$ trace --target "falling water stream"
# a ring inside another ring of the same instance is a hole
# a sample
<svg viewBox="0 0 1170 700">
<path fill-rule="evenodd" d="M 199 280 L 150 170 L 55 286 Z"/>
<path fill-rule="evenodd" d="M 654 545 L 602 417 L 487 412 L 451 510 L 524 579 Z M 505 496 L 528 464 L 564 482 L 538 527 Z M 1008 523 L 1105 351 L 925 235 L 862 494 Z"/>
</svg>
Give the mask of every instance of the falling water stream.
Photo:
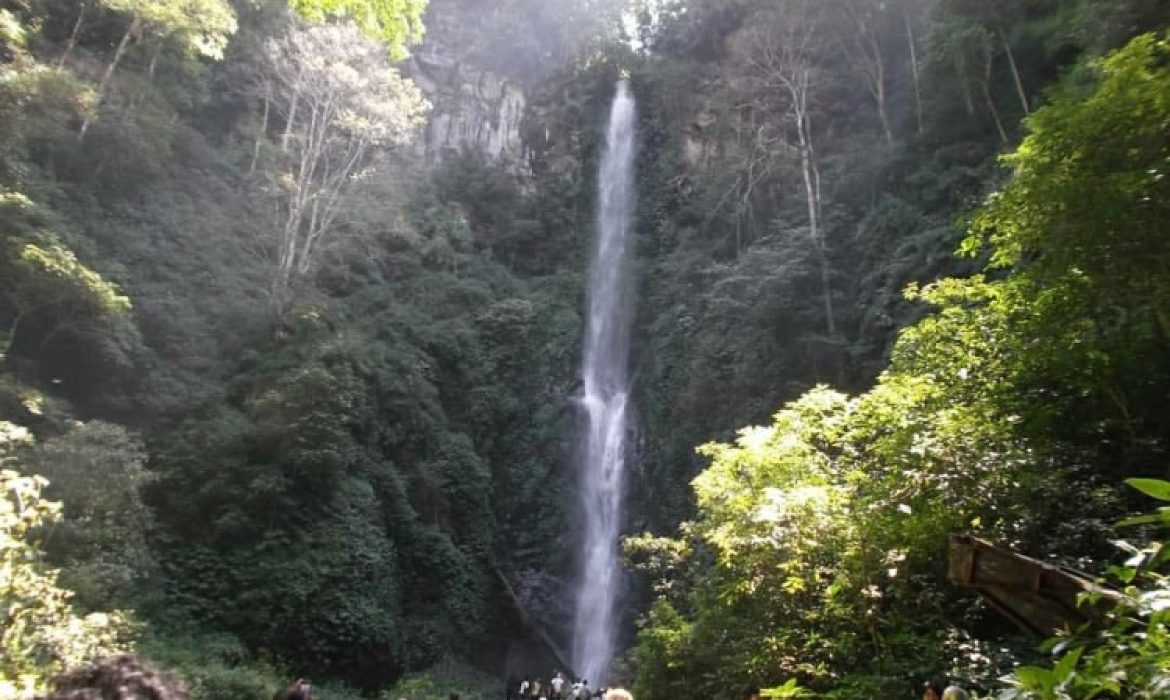
<svg viewBox="0 0 1170 700">
<path fill-rule="evenodd" d="M 633 207 L 633 164 L 635 131 L 635 105 L 625 81 L 618 83 L 609 118 L 605 150 L 600 164 L 596 242 L 590 277 L 588 317 L 583 356 L 583 403 L 587 422 L 580 467 L 580 482 L 584 551 L 578 590 L 572 649 L 573 668 L 596 687 L 604 682 L 614 654 L 616 619 L 616 602 L 621 575 L 617 543 L 622 516 L 629 408 L 629 358 L 630 330 L 633 312 L 630 232 Z"/>
</svg>

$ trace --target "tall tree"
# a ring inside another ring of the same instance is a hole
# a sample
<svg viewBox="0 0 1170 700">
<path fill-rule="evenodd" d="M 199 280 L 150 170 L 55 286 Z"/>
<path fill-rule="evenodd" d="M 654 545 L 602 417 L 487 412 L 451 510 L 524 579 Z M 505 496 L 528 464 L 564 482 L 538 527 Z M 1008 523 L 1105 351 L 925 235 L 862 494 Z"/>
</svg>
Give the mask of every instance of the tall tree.
<svg viewBox="0 0 1170 700">
<path fill-rule="evenodd" d="M 909 58 L 909 64 L 913 88 L 917 132 L 921 135 L 924 131 L 923 112 L 921 88 L 921 69 L 919 56 L 918 35 L 917 27 L 920 27 L 937 0 L 902 0 L 900 4 Z"/>
<path fill-rule="evenodd" d="M 835 12 L 840 21 L 834 24 L 839 28 L 839 38 L 845 57 L 859 77 L 873 100 L 883 134 L 888 145 L 892 145 L 894 137 L 888 112 L 887 90 L 889 61 L 882 39 L 888 30 L 886 24 L 892 11 L 887 2 L 876 0 L 838 0 L 834 5 Z"/>
<path fill-rule="evenodd" d="M 1094 67 L 1101 83 L 1090 96 L 1068 87 L 1052 92 L 1053 103 L 1026 120 L 1031 133 L 1007 162 L 1017 169 L 1012 183 L 990 201 L 974 220 L 978 231 L 993 245 L 992 264 L 1002 268 L 1023 267 L 1046 282 L 1069 277 L 1090 280 L 1097 304 L 1130 310 L 1129 317 L 1110 320 L 1117 326 L 1144 316 L 1153 321 L 1163 343 L 1170 343 L 1170 234 L 1170 183 L 1164 175 L 1170 157 L 1170 140 L 1165 127 L 1170 118 L 1170 41 L 1145 34 Z M 983 237 L 971 237 L 966 246 L 972 251 L 981 245 Z"/>
<path fill-rule="evenodd" d="M 237 28 L 235 13 L 226 0 L 103 0 L 104 6 L 129 16 L 129 20 L 111 58 L 98 83 L 95 109 L 101 104 L 113 76 L 131 43 L 146 37 L 154 39 L 171 36 L 178 38 L 185 46 L 199 54 L 211 58 L 221 58 L 229 38 Z M 79 140 L 84 139 L 94 116 L 91 112 L 83 120 L 78 136 Z"/>
<path fill-rule="evenodd" d="M 130 302 L 120 289 L 82 262 L 54 228 L 61 225 L 60 219 L 52 211 L 33 202 L 22 194 L 0 189 L 0 319 L 0 362 L 4 362 L 14 349 L 21 347 L 42 351 L 52 337 L 67 328 L 112 338 L 133 334 L 128 318 Z"/>
<path fill-rule="evenodd" d="M 930 48 L 934 62 L 941 65 L 949 64 L 952 68 L 969 116 L 974 117 L 977 111 L 975 94 L 978 92 L 1002 142 L 1008 142 L 1008 135 L 991 89 L 992 70 L 995 57 L 993 34 L 986 27 L 966 17 L 955 15 L 946 15 L 932 27 L 930 35 Z"/>
<path fill-rule="evenodd" d="M 807 219 L 808 233 L 819 263 L 826 329 L 830 336 L 836 333 L 836 325 L 831 294 L 830 273 L 822 211 L 821 175 L 815 141 L 818 93 L 823 89 L 824 72 L 818 63 L 825 51 L 823 10 L 819 3 L 804 0 L 787 5 L 784 9 L 760 17 L 732 40 L 737 60 L 742 62 L 744 108 L 762 116 L 754 148 L 765 152 L 769 158 L 795 154 L 798 164 Z M 785 117 L 778 123 L 766 117 L 774 109 Z"/>
<path fill-rule="evenodd" d="M 273 283 L 274 299 L 279 305 L 293 277 L 308 273 L 331 235 L 353 186 L 369 174 L 374 161 L 387 148 L 405 142 L 421 123 L 427 105 L 416 87 L 391 66 L 382 46 L 363 38 L 353 23 L 323 26 L 290 25 L 282 37 L 270 41 L 254 91 L 284 122 L 277 165 L 270 183 L 277 211 L 276 271 Z"/>
<path fill-rule="evenodd" d="M 1012 83 L 1024 114 L 1028 114 L 1031 110 L 1028 95 L 1023 82 L 1012 41 L 1013 29 L 1024 25 L 1031 15 L 1036 15 L 1039 8 L 1050 3 L 1046 0 L 951 0 L 943 5 L 947 13 L 964 18 L 985 28 L 990 33 L 993 42 L 1003 53 L 1012 79 Z"/>
</svg>

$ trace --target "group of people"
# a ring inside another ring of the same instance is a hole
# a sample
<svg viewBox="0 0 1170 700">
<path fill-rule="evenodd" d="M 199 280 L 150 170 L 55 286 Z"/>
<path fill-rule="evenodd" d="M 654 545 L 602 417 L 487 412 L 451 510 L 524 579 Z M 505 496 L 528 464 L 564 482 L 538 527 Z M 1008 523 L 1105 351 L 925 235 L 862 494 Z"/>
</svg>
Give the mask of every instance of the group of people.
<svg viewBox="0 0 1170 700">
<path fill-rule="evenodd" d="M 590 700 L 594 698 L 604 698 L 604 700 L 633 700 L 628 692 L 620 689 L 604 689 L 592 690 L 587 679 L 572 681 L 561 671 L 557 670 L 549 680 L 543 680 L 537 676 L 529 676 L 520 680 L 512 679 L 507 685 L 507 700 Z"/>
<path fill-rule="evenodd" d="M 52 684 L 54 691 L 35 700 L 123 700 L 130 697 L 139 700 L 188 700 L 187 689 L 177 676 L 157 669 L 132 656 L 127 655 L 102 660 L 54 678 Z M 551 679 L 543 681 L 535 677 L 509 681 L 507 691 L 508 700 L 591 700 L 598 697 L 604 700 L 634 700 L 628 691 L 616 688 L 592 690 L 584 678 L 571 683 L 564 673 L 557 671 Z M 970 700 L 970 695 L 959 685 L 953 683 L 943 688 L 931 680 L 924 684 L 923 700 Z M 315 700 L 309 680 L 301 678 L 276 693 L 272 700 Z M 743 694 L 744 700 L 762 700 L 761 689 L 751 686 Z M 460 700 L 459 694 L 451 693 L 447 700 Z"/>
</svg>

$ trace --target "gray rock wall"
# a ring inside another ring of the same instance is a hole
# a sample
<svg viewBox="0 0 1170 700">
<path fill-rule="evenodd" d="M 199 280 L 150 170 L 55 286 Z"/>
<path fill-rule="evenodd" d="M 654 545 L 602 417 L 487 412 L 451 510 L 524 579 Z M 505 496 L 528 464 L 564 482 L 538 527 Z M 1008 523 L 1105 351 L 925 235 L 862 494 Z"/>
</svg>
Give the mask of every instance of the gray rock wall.
<svg viewBox="0 0 1170 700">
<path fill-rule="evenodd" d="M 526 106 L 525 93 L 520 87 L 501 77 L 439 53 L 416 54 L 411 61 L 411 75 L 433 105 L 426 131 L 427 152 L 439 158 L 444 152 L 469 148 L 480 151 L 490 157 L 518 163 L 523 159 L 523 150 L 520 129 Z"/>
<path fill-rule="evenodd" d="M 408 72 L 432 104 L 425 140 L 428 156 L 437 160 L 445 154 L 470 149 L 502 161 L 518 173 L 528 171 L 520 129 L 527 105 L 525 92 L 518 83 L 476 65 L 471 53 L 477 23 L 456 0 L 432 0 L 426 15 L 427 37 L 410 59 Z"/>
</svg>

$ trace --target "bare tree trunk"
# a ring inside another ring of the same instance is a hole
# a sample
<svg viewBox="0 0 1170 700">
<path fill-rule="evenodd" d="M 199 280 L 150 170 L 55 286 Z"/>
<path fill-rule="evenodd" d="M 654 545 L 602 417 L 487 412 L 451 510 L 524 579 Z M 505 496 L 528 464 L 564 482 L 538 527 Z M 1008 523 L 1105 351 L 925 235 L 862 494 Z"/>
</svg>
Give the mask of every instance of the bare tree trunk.
<svg viewBox="0 0 1170 700">
<path fill-rule="evenodd" d="M 807 98 L 808 84 L 810 78 L 807 68 L 801 71 L 791 89 L 801 163 L 802 176 L 805 192 L 810 235 L 816 251 L 819 265 L 828 335 L 835 336 L 835 318 L 831 297 L 830 274 L 821 227 L 821 200 L 820 177 L 813 148 L 808 112 Z"/>
<path fill-rule="evenodd" d="M 7 337 L 3 347 L 0 351 L 0 362 L 5 361 L 14 346 L 17 334 L 20 324 L 26 314 L 27 309 L 19 311 L 8 329 Z"/>
<path fill-rule="evenodd" d="M 279 243 L 279 249 L 276 274 L 273 279 L 272 292 L 273 304 L 278 313 L 283 305 L 288 290 L 290 286 L 292 269 L 292 255 L 295 250 L 296 240 L 300 227 L 300 220 L 294 212 L 284 224 L 282 237 Z M 289 208 L 294 209 L 295 205 L 290 203 Z"/>
<path fill-rule="evenodd" d="M 4 362 L 14 346 L 22 322 L 30 313 L 59 304 L 63 301 L 63 297 L 56 297 L 24 307 L 17 303 L 16 315 L 11 323 L 7 332 L 7 338 L 0 350 L 0 362 Z M 42 341 L 41 348 L 46 341 Z"/>
<path fill-rule="evenodd" d="M 1154 312 L 1157 324 L 1161 331 L 1163 336 L 1163 341 L 1170 339 L 1170 315 L 1162 305 L 1154 305 Z"/>
<path fill-rule="evenodd" d="M 398 141 L 377 125 L 384 101 L 397 97 L 397 87 L 376 75 L 367 84 L 358 86 L 337 78 L 342 70 L 374 70 L 387 65 L 384 50 L 372 44 L 365 45 L 353 30 L 338 27 L 290 28 L 283 41 L 269 47 L 263 72 L 253 84 L 256 96 L 264 100 L 262 124 L 255 138 L 249 171 L 264 173 L 268 164 L 259 162 L 270 130 L 276 128 L 274 161 L 280 165 L 268 180 L 274 200 L 273 243 L 267 249 L 273 268 L 270 288 L 277 311 L 287 306 L 340 233 L 335 221 L 345 212 L 345 199 L 374 146 Z M 359 118 L 352 121 L 347 118 L 351 113 Z"/>
<path fill-rule="evenodd" d="M 95 110 L 100 106 L 109 83 L 132 38 L 138 31 L 141 25 L 140 19 L 135 17 L 123 35 L 117 47 L 114 55 L 110 63 L 107 67 L 99 83 L 97 90 L 97 98 L 95 102 Z M 78 141 L 83 140 L 92 120 L 92 114 L 87 114 L 78 133 Z"/>
<path fill-rule="evenodd" d="M 864 37 L 868 39 L 873 63 L 873 91 L 880 122 L 888 145 L 892 146 L 894 141 L 893 133 L 888 115 L 886 96 L 885 58 L 882 52 L 880 42 L 874 27 L 864 27 Z"/>
<path fill-rule="evenodd" d="M 300 95 L 299 91 L 293 94 L 284 131 L 281 138 L 281 147 L 282 151 L 287 152 L 288 148 L 288 144 L 292 131 L 296 116 Z"/>
<path fill-rule="evenodd" d="M 308 227 L 296 256 L 296 272 L 300 275 L 305 275 L 310 271 L 311 267 L 313 245 L 323 228 L 321 206 L 321 199 L 315 198 L 310 206 Z"/>
<path fill-rule="evenodd" d="M 65 49 L 58 60 L 57 67 L 63 68 L 78 42 L 88 4 L 87 0 L 83 0 L 80 5 L 75 23 Z"/>
<path fill-rule="evenodd" d="M 163 46 L 163 39 L 158 39 L 153 46 L 147 72 L 148 81 L 153 84 L 158 60 L 160 56 Z M 136 113 L 146 96 L 148 89 L 146 85 L 137 85 L 129 102 L 127 113 Z"/>
<path fill-rule="evenodd" d="M 910 55 L 910 65 L 914 91 L 917 131 L 919 135 L 924 134 L 923 115 L 920 86 L 920 72 L 917 58 L 916 39 L 911 19 L 905 2 L 902 6 Z"/>
<path fill-rule="evenodd" d="M 960 55 L 956 55 L 955 60 L 955 65 L 957 77 L 968 115 L 974 118 L 976 111 L 974 101 L 970 88 L 969 81 L 969 77 L 966 65 L 966 60 Z"/>
<path fill-rule="evenodd" d="M 841 41 L 846 59 L 863 80 L 874 101 L 881 127 L 888 146 L 892 145 L 894 140 L 887 111 L 885 77 L 885 59 L 877 33 L 874 16 L 856 5 L 857 0 L 850 0 L 839 5 L 844 15 L 843 19 L 850 27 L 847 34 Z M 883 11 L 868 4 L 870 10 Z M 863 4 L 871 0 L 861 0 Z"/>
<path fill-rule="evenodd" d="M 993 58 L 991 51 L 989 49 L 986 55 L 983 78 L 981 85 L 983 96 L 1002 142 L 1007 143 L 1009 139 L 994 101 L 990 88 L 991 69 Z"/>
<path fill-rule="evenodd" d="M 887 110 L 884 80 L 884 67 L 879 66 L 880 72 L 876 87 L 876 93 L 875 97 L 880 121 L 885 137 L 888 146 L 892 146 L 894 141 L 893 131 L 888 117 Z"/>
<path fill-rule="evenodd" d="M 888 146 L 892 146 L 894 141 L 893 133 L 888 116 L 885 83 L 885 64 L 878 38 L 872 28 L 862 26 L 861 30 L 864 35 L 863 40 L 868 39 L 872 62 L 871 90 L 879 117 L 879 121 Z"/>
<path fill-rule="evenodd" d="M 283 281 L 287 281 L 289 274 L 293 268 L 302 221 L 302 205 L 295 201 L 291 201 L 289 206 L 290 214 L 283 227 L 284 233 L 281 243 L 281 249 L 278 264 Z M 299 192 L 293 196 L 299 198 Z"/>
<path fill-rule="evenodd" d="M 1030 107 L 1027 95 L 1023 86 L 1022 81 L 1012 49 L 1004 32 L 1000 28 L 998 34 L 1008 60 L 1010 69 L 1015 87 L 1025 115 L 1030 114 Z"/>
<path fill-rule="evenodd" d="M 267 132 L 270 109 L 270 100 L 266 97 L 264 100 L 264 106 L 262 124 L 256 138 L 252 157 L 248 173 L 250 175 L 254 174 L 257 165 L 263 139 L 265 138 Z"/>
<path fill-rule="evenodd" d="M 153 82 L 155 75 L 158 60 L 160 56 L 163 46 L 163 41 L 159 40 L 155 45 L 152 51 L 150 61 L 149 61 L 147 74 L 150 81 Z"/>
</svg>

